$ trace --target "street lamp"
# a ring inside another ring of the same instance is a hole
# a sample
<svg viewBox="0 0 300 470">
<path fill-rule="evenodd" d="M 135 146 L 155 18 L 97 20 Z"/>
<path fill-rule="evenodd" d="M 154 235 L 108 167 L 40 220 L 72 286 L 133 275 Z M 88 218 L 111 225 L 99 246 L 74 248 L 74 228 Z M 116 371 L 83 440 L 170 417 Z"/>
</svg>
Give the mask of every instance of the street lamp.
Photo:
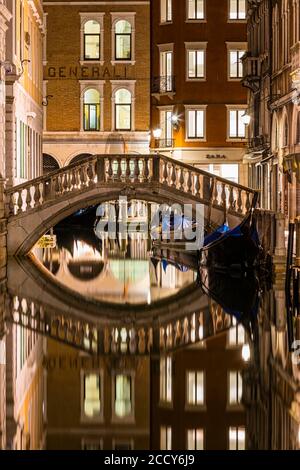
<svg viewBox="0 0 300 470">
<path fill-rule="evenodd" d="M 157 128 L 153 130 L 153 135 L 156 140 L 159 140 L 161 137 L 162 133 L 162 129 L 161 128 Z"/>
<path fill-rule="evenodd" d="M 249 362 L 251 357 L 251 353 L 249 344 L 245 344 L 242 349 L 242 357 L 244 361 L 245 362 Z"/>
<path fill-rule="evenodd" d="M 177 131 L 179 130 L 179 116 L 176 114 L 172 114 L 171 118 L 171 122 L 174 129 Z"/>
<path fill-rule="evenodd" d="M 242 118 L 242 121 L 245 126 L 248 126 L 250 124 L 251 120 L 251 116 L 245 111 L 245 113 L 243 114 L 241 118 Z"/>
</svg>

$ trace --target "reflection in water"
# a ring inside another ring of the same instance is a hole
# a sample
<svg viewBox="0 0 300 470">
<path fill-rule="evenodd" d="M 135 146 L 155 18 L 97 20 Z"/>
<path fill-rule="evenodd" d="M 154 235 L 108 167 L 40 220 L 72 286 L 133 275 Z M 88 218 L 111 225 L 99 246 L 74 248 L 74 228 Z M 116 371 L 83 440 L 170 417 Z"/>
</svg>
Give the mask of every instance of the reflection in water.
<svg viewBox="0 0 300 470">
<path fill-rule="evenodd" d="M 0 295 L 4 321 L 1 325 L 0 358 L 0 419 L 2 447 L 21 449 L 152 449 L 156 450 L 277 449 L 300 449 L 300 367 L 292 363 L 292 356 L 288 350 L 284 292 L 282 286 L 267 287 L 253 275 L 230 277 L 204 270 L 200 271 L 201 286 L 194 284 L 194 259 L 189 255 L 167 250 L 151 249 L 146 240 L 139 238 L 125 244 L 91 241 L 89 232 L 66 231 L 64 238 L 56 229 L 56 238 L 43 239 L 47 247 L 35 248 L 35 254 L 52 274 L 51 279 L 29 259 L 9 261 L 7 282 Z M 300 323 L 295 322 L 295 337 L 299 339 Z M 112 305 L 99 303 L 96 299 L 113 301 Z"/>
</svg>

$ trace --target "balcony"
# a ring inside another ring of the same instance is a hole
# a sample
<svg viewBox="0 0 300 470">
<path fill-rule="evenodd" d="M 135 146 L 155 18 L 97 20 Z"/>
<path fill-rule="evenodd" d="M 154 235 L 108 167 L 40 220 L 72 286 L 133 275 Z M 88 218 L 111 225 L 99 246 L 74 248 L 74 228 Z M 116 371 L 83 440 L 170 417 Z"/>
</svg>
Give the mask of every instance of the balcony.
<svg viewBox="0 0 300 470">
<path fill-rule="evenodd" d="M 246 54 L 242 60 L 243 64 L 243 75 L 244 77 L 242 81 L 243 85 L 244 86 L 251 89 L 254 92 L 258 91 L 260 85 L 261 65 L 260 59 L 257 57 L 253 57 Z"/>
<path fill-rule="evenodd" d="M 158 149 L 167 148 L 173 148 L 175 143 L 175 139 L 169 138 L 167 139 L 155 139 L 155 148 L 160 148 Z"/>
<path fill-rule="evenodd" d="M 291 62 L 292 68 L 291 75 L 293 84 L 298 90 L 300 93 L 300 41 L 298 41 L 291 49 Z"/>
<path fill-rule="evenodd" d="M 262 150 L 268 147 L 269 145 L 269 143 L 265 135 L 260 135 L 249 139 L 248 145 L 250 149 L 258 149 Z"/>
<path fill-rule="evenodd" d="M 167 75 L 169 76 L 165 76 L 153 77 L 151 84 L 151 93 L 154 95 L 159 95 L 166 94 L 171 95 L 175 93 L 175 76 Z"/>
</svg>

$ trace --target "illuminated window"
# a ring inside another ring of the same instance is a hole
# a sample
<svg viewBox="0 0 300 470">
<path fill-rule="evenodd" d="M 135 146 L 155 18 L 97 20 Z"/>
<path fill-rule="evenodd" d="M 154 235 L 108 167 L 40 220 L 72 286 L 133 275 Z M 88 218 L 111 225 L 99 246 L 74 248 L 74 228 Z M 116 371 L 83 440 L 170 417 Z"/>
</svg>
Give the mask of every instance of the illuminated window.
<svg viewBox="0 0 300 470">
<path fill-rule="evenodd" d="M 115 415 L 119 418 L 124 418 L 132 415 L 133 408 L 132 405 L 132 377 L 129 375 L 123 375 L 119 374 L 121 375 L 116 375 L 115 380 L 115 402 L 114 409 Z"/>
<path fill-rule="evenodd" d="M 84 439 L 82 442 L 82 450 L 93 451 L 98 451 L 103 449 L 103 442 L 104 441 L 95 439 L 96 440 L 90 439 Z"/>
<path fill-rule="evenodd" d="M 234 79 L 242 78 L 243 76 L 243 66 L 241 58 L 242 58 L 246 51 L 244 50 L 230 50 L 228 51 L 229 57 L 229 78 Z"/>
<path fill-rule="evenodd" d="M 228 117 L 229 121 L 228 126 L 229 130 L 228 135 L 229 139 L 245 139 L 246 137 L 246 127 L 243 120 L 243 115 L 244 117 L 246 108 L 238 107 L 240 108 L 233 108 L 233 107 L 228 109 Z"/>
<path fill-rule="evenodd" d="M 228 342 L 229 346 L 233 347 L 240 346 L 244 345 L 245 341 L 245 332 L 244 328 L 241 324 L 237 324 L 237 320 L 233 319 L 233 324 L 234 326 L 229 330 L 228 335 Z"/>
<path fill-rule="evenodd" d="M 160 127 L 162 131 L 162 135 L 160 141 L 160 147 L 172 147 L 173 145 L 173 135 L 172 116 L 173 112 L 172 109 L 166 109 L 164 110 L 160 110 Z"/>
<path fill-rule="evenodd" d="M 204 371 L 188 371 L 187 374 L 187 406 L 203 406 L 205 401 L 204 394 Z"/>
<path fill-rule="evenodd" d="M 229 430 L 229 450 L 235 451 L 236 450 L 245 450 L 245 428 L 243 427 L 230 427 Z"/>
<path fill-rule="evenodd" d="M 190 109 L 186 108 L 186 122 L 187 130 L 186 135 L 187 139 L 204 139 L 205 135 L 205 109 L 198 109 L 196 108 Z"/>
<path fill-rule="evenodd" d="M 101 377 L 99 373 L 83 373 L 83 417 L 90 419 L 95 419 L 101 417 Z"/>
<path fill-rule="evenodd" d="M 188 79 L 203 79 L 205 76 L 205 51 L 203 50 L 188 50 L 187 54 L 188 60 Z"/>
<path fill-rule="evenodd" d="M 160 450 L 172 450 L 172 428 L 170 427 L 162 426 L 160 429 Z"/>
<path fill-rule="evenodd" d="M 131 130 L 131 116 L 132 96 L 130 91 L 126 89 L 118 89 L 115 94 L 115 130 L 122 130 L 127 131 Z"/>
<path fill-rule="evenodd" d="M 161 51 L 160 54 L 160 93 L 165 93 L 174 91 L 173 68 L 173 51 L 169 51 L 167 50 L 165 51 Z"/>
<path fill-rule="evenodd" d="M 118 20 L 115 25 L 115 60 L 119 61 L 126 60 L 131 60 L 132 56 L 132 29 L 131 25 L 128 21 L 124 20 Z"/>
<path fill-rule="evenodd" d="M 167 23 L 172 21 L 172 0 L 161 0 L 161 11 L 160 15 L 161 19 L 161 23 Z"/>
<path fill-rule="evenodd" d="M 204 19 L 205 17 L 204 4 L 204 0 L 187 0 L 187 16 L 188 20 L 195 20 Z"/>
<path fill-rule="evenodd" d="M 94 89 L 89 89 L 84 92 L 84 114 L 83 112 L 84 118 L 84 131 L 100 131 L 100 95 L 98 91 Z"/>
<path fill-rule="evenodd" d="M 172 359 L 169 355 L 160 359 L 160 398 L 161 402 L 170 403 L 172 402 Z"/>
<path fill-rule="evenodd" d="M 245 0 L 229 0 L 229 19 L 232 20 L 244 20 L 246 19 L 247 1 Z"/>
<path fill-rule="evenodd" d="M 100 24 L 94 20 L 90 20 L 85 23 L 84 28 L 84 60 L 100 60 Z"/>
<path fill-rule="evenodd" d="M 203 429 L 189 429 L 187 432 L 187 450 L 204 450 L 204 433 Z"/>
<path fill-rule="evenodd" d="M 241 403 L 243 388 L 243 384 L 241 372 L 237 371 L 230 371 L 229 374 L 229 391 L 228 395 L 229 399 L 229 404 L 232 405 L 237 405 Z"/>
</svg>

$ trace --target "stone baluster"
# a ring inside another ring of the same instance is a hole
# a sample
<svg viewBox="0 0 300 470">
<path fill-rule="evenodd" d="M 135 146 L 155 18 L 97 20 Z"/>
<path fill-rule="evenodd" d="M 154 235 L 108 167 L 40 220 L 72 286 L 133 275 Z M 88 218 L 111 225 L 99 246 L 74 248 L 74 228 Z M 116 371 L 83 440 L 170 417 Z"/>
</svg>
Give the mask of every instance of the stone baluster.
<svg viewBox="0 0 300 470">
<path fill-rule="evenodd" d="M 216 178 L 214 181 L 215 182 L 214 186 L 213 199 L 213 203 L 214 205 L 218 205 L 218 182 Z"/>
<path fill-rule="evenodd" d="M 137 183 L 139 182 L 140 171 L 139 164 L 139 159 L 140 158 L 136 157 L 134 159 L 134 182 Z"/>
<path fill-rule="evenodd" d="M 238 213 L 242 213 L 243 212 L 243 208 L 242 191 L 240 187 L 238 190 L 238 202 L 237 200 Z"/>
<path fill-rule="evenodd" d="M 201 197 L 200 194 L 201 185 L 200 182 L 200 176 L 201 175 L 197 174 L 195 176 L 195 196 L 199 198 Z"/>
<path fill-rule="evenodd" d="M 35 206 L 36 207 L 40 205 L 41 194 L 40 189 L 40 183 L 37 183 L 35 186 L 34 198 Z"/>
<path fill-rule="evenodd" d="M 222 183 L 222 188 L 221 197 L 222 205 L 226 211 L 227 207 L 226 192 L 226 190 L 225 183 Z"/>
<path fill-rule="evenodd" d="M 71 171 L 71 185 L 72 189 L 75 189 L 77 185 L 76 174 L 76 170 L 73 168 Z"/>
<path fill-rule="evenodd" d="M 129 181 L 131 176 L 131 169 L 130 162 L 130 158 L 127 157 L 126 160 L 126 164 L 125 177 L 126 181 Z"/>
<path fill-rule="evenodd" d="M 171 187 L 176 188 L 177 175 L 176 172 L 176 165 L 174 164 L 172 164 L 171 169 Z"/>
<path fill-rule="evenodd" d="M 188 171 L 187 186 L 187 191 L 188 193 L 192 193 L 193 186 L 193 182 L 192 173 L 191 171 Z"/>
<path fill-rule="evenodd" d="M 144 181 L 147 182 L 149 181 L 150 174 L 149 165 L 149 157 L 145 156 L 147 157 L 144 157 Z"/>
<path fill-rule="evenodd" d="M 180 172 L 180 177 L 179 179 L 180 189 L 182 191 L 186 190 L 185 189 L 184 184 L 185 186 L 185 176 L 184 171 L 181 167 Z"/>
<path fill-rule="evenodd" d="M 29 185 L 25 190 L 26 197 L 25 200 L 25 211 L 27 211 L 31 209 L 31 200 L 32 202 L 31 193 L 31 188 Z"/>
<path fill-rule="evenodd" d="M 69 188 L 68 175 L 68 174 L 67 170 L 66 170 L 62 177 L 63 181 L 63 193 L 67 192 Z"/>
<path fill-rule="evenodd" d="M 95 183 L 95 161 L 90 161 L 88 165 L 87 171 L 88 181 L 88 186 L 90 187 L 94 185 Z"/>
<path fill-rule="evenodd" d="M 113 168 L 112 157 L 108 157 L 108 169 L 107 173 L 108 175 L 108 179 L 110 182 L 113 178 Z"/>
<path fill-rule="evenodd" d="M 246 206 L 245 204 L 247 212 L 250 210 L 251 206 L 250 197 L 250 193 L 248 192 L 246 192 Z"/>
<path fill-rule="evenodd" d="M 117 166 L 116 171 L 116 175 L 117 181 L 121 181 L 122 173 L 122 161 L 121 159 L 117 159 L 116 162 Z"/>
<path fill-rule="evenodd" d="M 17 193 L 17 214 L 22 212 L 23 201 L 22 196 L 22 190 L 19 190 Z"/>
<path fill-rule="evenodd" d="M 162 183 L 166 185 L 168 185 L 168 163 L 165 161 L 163 161 L 163 172 L 162 177 L 163 175 L 163 179 Z"/>
<path fill-rule="evenodd" d="M 234 210 L 234 195 L 233 186 L 230 185 L 229 188 L 229 208 L 230 210 Z"/>
</svg>

